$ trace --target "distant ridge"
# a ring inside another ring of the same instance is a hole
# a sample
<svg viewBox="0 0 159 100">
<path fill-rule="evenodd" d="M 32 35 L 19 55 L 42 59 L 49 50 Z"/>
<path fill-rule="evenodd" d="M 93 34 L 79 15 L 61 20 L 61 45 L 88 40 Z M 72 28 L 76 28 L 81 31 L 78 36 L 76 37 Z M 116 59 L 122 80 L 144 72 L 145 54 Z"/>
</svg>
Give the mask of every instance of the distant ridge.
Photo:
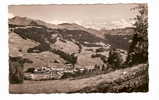
<svg viewBox="0 0 159 100">
<path fill-rule="evenodd" d="M 49 23 L 39 20 L 37 20 L 26 17 L 14 16 L 16 17 L 14 17 L 10 19 L 9 20 L 9 24 L 19 25 L 30 26 L 35 26 L 39 25 L 44 26 L 50 28 L 56 29 L 60 29 L 75 30 L 82 30 L 90 33 L 98 37 L 103 38 L 103 36 L 102 32 L 99 31 L 95 29 L 89 28 L 85 28 L 85 27 L 75 23 L 65 23 L 57 24 L 57 25 Z"/>
</svg>

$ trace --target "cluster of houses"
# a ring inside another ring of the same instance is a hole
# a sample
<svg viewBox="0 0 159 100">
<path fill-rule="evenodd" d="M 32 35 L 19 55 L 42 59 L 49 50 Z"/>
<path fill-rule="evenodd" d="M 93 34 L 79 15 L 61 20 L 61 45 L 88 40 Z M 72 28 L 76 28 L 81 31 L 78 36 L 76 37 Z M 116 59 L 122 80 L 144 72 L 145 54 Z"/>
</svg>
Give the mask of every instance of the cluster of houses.
<svg viewBox="0 0 159 100">
<path fill-rule="evenodd" d="M 30 80 L 46 80 L 61 79 L 65 78 L 74 77 L 85 74 L 90 73 L 97 71 L 103 71 L 107 68 L 104 66 L 100 66 L 88 67 L 82 68 L 78 67 L 74 68 L 70 66 L 68 67 L 42 67 L 30 68 L 25 72 L 24 77 L 25 79 Z"/>
</svg>

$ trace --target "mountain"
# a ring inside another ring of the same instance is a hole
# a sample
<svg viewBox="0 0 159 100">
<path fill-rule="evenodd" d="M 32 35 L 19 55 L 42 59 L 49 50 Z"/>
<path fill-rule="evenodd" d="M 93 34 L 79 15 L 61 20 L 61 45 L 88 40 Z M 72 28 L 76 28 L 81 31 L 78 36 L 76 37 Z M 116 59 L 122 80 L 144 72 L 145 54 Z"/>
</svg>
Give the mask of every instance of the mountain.
<svg viewBox="0 0 159 100">
<path fill-rule="evenodd" d="M 133 35 L 134 33 L 134 28 L 132 27 L 124 27 L 126 28 L 113 29 L 109 30 L 103 29 L 100 30 L 102 34 L 108 35 L 112 34 L 110 35 Z"/>
<path fill-rule="evenodd" d="M 98 37 L 103 38 L 103 36 L 102 32 L 99 31 L 91 28 L 86 28 L 82 26 L 75 23 L 64 23 L 56 25 L 58 26 L 58 28 L 72 30 L 82 30 L 90 33 Z"/>
<path fill-rule="evenodd" d="M 24 58 L 26 58 L 34 62 L 31 64 L 24 64 L 25 68 L 31 67 L 42 66 L 65 66 L 65 64 L 74 62 L 75 57 L 73 56 L 77 56 L 76 66 L 89 66 L 89 65 L 93 66 L 96 64 L 100 64 L 100 65 L 104 64 L 104 62 L 100 57 L 96 57 L 92 58 L 92 54 L 96 54 L 96 50 L 101 48 L 105 49 L 109 49 L 110 45 L 107 44 L 107 40 L 104 39 L 89 32 L 88 32 L 87 28 L 85 28 L 82 26 L 75 24 L 71 23 L 65 23 L 57 25 L 55 25 L 49 24 L 39 20 L 36 20 L 25 17 L 17 17 L 17 16 L 9 20 L 9 40 L 10 56 L 14 56 L 15 57 L 20 56 Z M 101 55 L 106 56 L 108 55 L 108 52 L 99 52 Z"/>
<path fill-rule="evenodd" d="M 27 17 L 22 17 L 16 16 L 10 19 L 9 20 L 9 24 L 17 25 L 22 26 L 44 26 L 49 28 L 53 28 L 57 26 L 56 25 L 47 23 L 43 21 L 39 20 L 32 19 Z"/>
<path fill-rule="evenodd" d="M 19 56 L 31 60 L 33 63 L 26 64 L 24 65 L 27 70 L 28 67 L 45 66 L 51 66 L 62 67 L 67 65 L 65 64 L 70 64 L 75 63 L 75 66 L 92 67 L 96 65 L 105 65 L 107 59 L 109 55 L 109 50 L 112 48 L 128 50 L 129 44 L 128 42 L 131 38 L 131 32 L 129 35 L 129 29 L 104 30 L 100 31 L 93 29 L 90 28 L 86 28 L 80 25 L 73 23 L 64 23 L 56 25 L 47 23 L 43 21 L 29 18 L 16 16 L 15 18 L 9 19 L 9 47 L 10 49 L 9 56 L 17 57 Z M 118 34 L 118 33 L 122 33 L 123 34 Z"/>
<path fill-rule="evenodd" d="M 98 37 L 102 38 L 103 36 L 100 31 L 90 28 L 86 28 L 82 26 L 75 23 L 62 23 L 57 25 L 44 22 L 44 21 L 32 19 L 27 17 L 22 17 L 16 16 L 10 19 L 9 20 L 9 24 L 11 24 L 24 26 L 28 25 L 26 26 L 43 26 L 49 28 L 56 29 L 60 29 L 75 30 L 82 30 L 88 32 L 97 36 Z"/>
</svg>

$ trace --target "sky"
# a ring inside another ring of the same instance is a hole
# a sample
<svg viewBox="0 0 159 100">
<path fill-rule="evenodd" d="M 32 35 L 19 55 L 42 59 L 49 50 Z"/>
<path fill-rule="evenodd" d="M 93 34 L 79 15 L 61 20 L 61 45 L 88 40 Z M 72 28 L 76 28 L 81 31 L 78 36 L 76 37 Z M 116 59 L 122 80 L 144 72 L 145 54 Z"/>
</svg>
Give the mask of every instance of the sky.
<svg viewBox="0 0 159 100">
<path fill-rule="evenodd" d="M 133 22 L 134 22 L 133 18 L 136 16 L 137 12 L 138 11 L 130 10 L 133 8 L 137 6 L 137 4 L 88 4 L 81 5 L 79 4 L 70 5 L 66 4 L 60 5 L 53 4 L 51 5 L 11 5 L 8 7 L 9 13 L 9 18 L 11 18 L 15 16 L 29 17 L 30 18 L 42 20 L 46 22 L 54 24 L 67 23 L 75 23 L 84 26 L 88 28 L 103 29 L 109 29 L 118 28 L 131 27 Z"/>
</svg>

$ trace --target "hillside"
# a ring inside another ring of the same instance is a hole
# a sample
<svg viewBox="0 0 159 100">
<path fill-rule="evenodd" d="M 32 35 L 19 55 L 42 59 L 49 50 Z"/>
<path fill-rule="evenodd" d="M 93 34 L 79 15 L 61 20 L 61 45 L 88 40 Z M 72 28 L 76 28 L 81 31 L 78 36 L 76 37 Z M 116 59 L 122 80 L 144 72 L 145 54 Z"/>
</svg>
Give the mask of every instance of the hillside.
<svg viewBox="0 0 159 100">
<path fill-rule="evenodd" d="M 104 29 L 99 30 L 104 34 L 109 35 L 107 34 L 112 35 L 133 35 L 134 33 L 134 28 L 132 27 L 125 27 L 125 28 L 112 29 L 108 30 Z"/>
<path fill-rule="evenodd" d="M 112 47 L 118 48 L 126 50 L 128 50 L 128 48 L 132 40 L 132 37 L 135 32 L 133 27 L 128 27 L 119 29 L 106 30 L 104 29 L 100 31 L 104 34 L 105 39 L 107 39 L 107 40 L 111 45 L 112 43 Z M 117 40 L 119 41 L 116 41 Z"/>
<path fill-rule="evenodd" d="M 105 93 L 106 92 L 139 92 L 137 91 L 143 92 L 147 92 L 148 90 L 148 68 L 147 64 L 141 64 L 129 68 L 118 70 L 108 73 L 109 74 L 98 75 L 94 77 L 92 77 L 81 79 L 76 80 L 72 79 L 59 80 L 43 81 L 26 81 L 22 84 L 10 84 L 10 93 L 70 93 L 83 92 L 88 93 L 101 92 Z"/>
<path fill-rule="evenodd" d="M 36 20 L 25 17 L 17 17 L 17 16 L 9 20 L 9 43 L 10 51 L 9 55 L 14 57 L 18 56 L 22 56 L 24 58 L 28 58 L 34 62 L 31 64 L 25 64 L 24 70 L 25 69 L 29 67 L 44 66 L 64 66 L 65 63 L 70 63 L 70 60 L 73 59 L 71 55 L 74 54 L 78 57 L 77 63 L 76 65 L 84 66 L 88 66 L 90 65 L 92 66 L 96 64 L 97 64 L 101 65 L 105 63 L 99 58 L 92 58 L 91 55 L 96 53 L 96 49 L 102 48 L 109 49 L 110 45 L 108 46 L 105 39 L 99 37 L 89 32 L 87 32 L 87 29 L 79 25 L 75 24 L 71 24 L 65 23 L 61 24 L 54 26 L 56 25 L 49 24 L 39 20 Z M 105 56 L 107 53 L 101 53 Z M 89 52 L 88 53 L 88 49 L 93 51 Z M 90 59 L 91 60 L 87 59 L 84 58 L 89 57 Z M 53 55 L 51 56 L 46 56 L 48 55 Z M 92 64 L 90 63 L 93 62 Z"/>
<path fill-rule="evenodd" d="M 43 21 L 39 20 L 32 19 L 25 17 L 21 17 L 17 16 L 9 20 L 9 46 L 10 50 L 9 55 L 14 57 L 18 56 L 22 56 L 23 58 L 27 58 L 33 61 L 33 63 L 31 64 L 24 64 L 24 69 L 26 69 L 30 67 L 43 66 L 63 66 L 68 63 L 72 63 L 73 58 L 74 59 L 73 55 L 77 56 L 77 60 L 75 64 L 75 66 L 81 66 L 85 67 L 86 66 L 105 65 L 107 59 L 109 55 L 109 51 L 111 48 L 122 49 L 127 50 L 129 45 L 128 41 L 130 40 L 131 36 L 132 35 L 115 35 L 113 32 L 115 32 L 119 33 L 119 30 L 124 33 L 127 34 L 130 32 L 125 30 L 128 30 L 126 29 L 118 29 L 110 31 L 103 31 L 105 32 L 111 32 L 108 34 L 102 32 L 102 31 L 98 31 L 94 29 L 88 28 L 86 28 L 80 25 L 73 23 L 64 23 L 56 25 L 47 23 Z M 91 57 L 94 55 L 99 55 L 95 57 Z M 46 56 L 48 55 L 53 55 L 51 56 Z"/>
</svg>

